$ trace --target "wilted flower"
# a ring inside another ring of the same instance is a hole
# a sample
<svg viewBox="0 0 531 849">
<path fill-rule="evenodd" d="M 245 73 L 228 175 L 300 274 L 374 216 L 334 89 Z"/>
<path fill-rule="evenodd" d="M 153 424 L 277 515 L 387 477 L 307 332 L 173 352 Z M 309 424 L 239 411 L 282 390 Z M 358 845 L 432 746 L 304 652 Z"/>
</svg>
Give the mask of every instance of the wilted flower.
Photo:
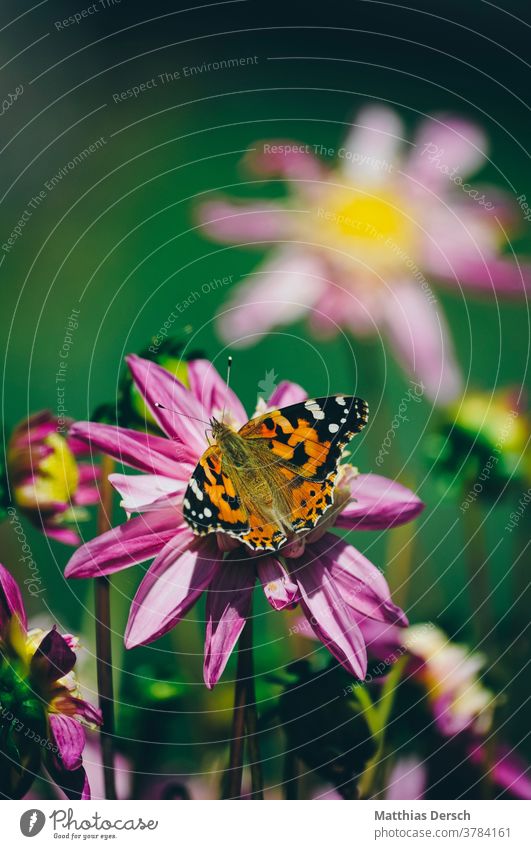
<svg viewBox="0 0 531 849">
<path fill-rule="evenodd" d="M 522 399 L 517 389 L 501 389 L 492 391 L 471 391 L 460 401 L 438 412 L 438 422 L 426 442 L 426 453 L 429 460 L 435 464 L 442 485 L 446 491 L 458 487 L 462 492 L 463 480 L 469 493 L 468 500 L 489 497 L 498 497 L 510 481 L 531 481 L 531 455 L 528 450 L 529 432 L 529 416 L 523 409 Z M 466 510 L 467 501 L 463 505 Z"/>
<path fill-rule="evenodd" d="M 98 470 L 91 464 L 78 462 L 78 458 L 86 452 L 86 447 L 75 439 L 64 435 L 58 420 L 46 411 L 33 415 L 19 424 L 14 430 L 9 441 L 7 452 L 7 472 L 14 503 L 30 520 L 35 526 L 43 530 L 46 535 L 67 544 L 76 545 L 81 541 L 73 526 L 89 517 L 85 507 L 98 502 L 98 492 L 95 482 Z"/>
<path fill-rule="evenodd" d="M 405 130 L 397 113 L 385 106 L 364 107 L 339 151 L 337 164 L 330 169 L 310 151 L 310 147 L 285 140 L 256 144 L 245 162 L 259 177 L 287 180 L 287 195 L 281 199 L 249 203 L 217 199 L 203 205 L 199 213 L 206 232 L 219 241 L 253 247 L 266 243 L 279 246 L 253 279 L 242 284 L 219 315 L 222 336 L 231 343 L 250 344 L 260 333 L 309 313 L 314 329 L 335 334 L 341 326 L 362 337 L 383 331 L 407 372 L 425 385 L 428 394 L 444 403 L 460 394 L 462 382 L 442 310 L 438 308 L 428 280 L 435 279 L 458 291 L 461 286 L 471 292 L 524 297 L 531 278 L 531 268 L 500 255 L 505 229 L 516 223 L 512 201 L 498 190 L 488 189 L 487 196 L 469 185 L 465 179 L 485 162 L 486 141 L 481 130 L 465 120 L 435 115 L 421 124 L 407 157 L 402 152 Z"/>
<path fill-rule="evenodd" d="M 20 798 L 27 792 L 42 764 L 51 777 L 69 798 L 90 798 L 90 789 L 82 762 L 86 727 L 94 728 L 102 722 L 100 712 L 82 698 L 74 672 L 77 642 L 71 635 L 60 635 L 55 626 L 47 633 L 36 629 L 28 631 L 26 614 L 18 585 L 6 568 L 0 565 L 0 785 L 3 795 L 8 798 Z"/>
<path fill-rule="evenodd" d="M 208 588 L 204 678 L 210 688 L 218 681 L 248 616 L 255 582 L 258 578 L 272 607 L 277 610 L 299 603 L 315 631 L 332 653 L 356 676 L 365 676 L 367 650 L 354 613 L 389 622 L 405 622 L 404 614 L 392 603 L 387 583 L 378 569 L 353 547 L 327 530 L 332 526 L 349 529 L 383 529 L 409 521 L 423 509 L 420 500 L 407 488 L 377 475 L 359 475 L 349 466 L 342 471 L 335 493 L 335 506 L 311 534 L 294 538 L 276 554 L 255 556 L 248 548 L 218 532 L 197 538 L 182 518 L 182 500 L 193 469 L 208 445 L 202 422 L 225 411 L 225 420 L 238 428 L 248 420 L 241 403 L 207 360 L 196 360 L 188 363 L 188 388 L 160 366 L 132 355 L 128 360 L 132 375 L 151 413 L 170 439 L 112 426 L 87 422 L 75 424 L 71 434 L 145 474 L 138 476 L 115 474 L 109 478 L 122 497 L 122 505 L 127 512 L 142 514 L 79 548 L 66 568 L 66 577 L 90 577 L 111 573 L 155 557 L 133 600 L 125 637 L 127 648 L 148 643 L 170 630 Z M 308 397 L 300 387 L 286 382 L 279 385 L 267 403 L 274 408 L 298 402 Z"/>
</svg>

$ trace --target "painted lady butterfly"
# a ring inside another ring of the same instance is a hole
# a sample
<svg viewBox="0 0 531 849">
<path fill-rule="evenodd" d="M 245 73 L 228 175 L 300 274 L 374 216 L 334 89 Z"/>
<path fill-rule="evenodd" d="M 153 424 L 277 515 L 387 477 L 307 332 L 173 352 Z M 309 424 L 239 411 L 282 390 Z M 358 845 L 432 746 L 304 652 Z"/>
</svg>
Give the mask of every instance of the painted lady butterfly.
<svg viewBox="0 0 531 849">
<path fill-rule="evenodd" d="M 238 431 L 212 418 L 211 424 L 214 443 L 205 451 L 191 477 L 183 502 L 183 517 L 195 533 L 201 535 L 213 532 L 223 532 L 239 540 L 254 551 L 277 550 L 293 535 L 312 529 L 333 503 L 334 484 L 343 450 L 348 443 L 367 423 L 369 405 L 358 397 L 337 395 L 310 400 L 268 412 L 250 420 Z"/>
</svg>

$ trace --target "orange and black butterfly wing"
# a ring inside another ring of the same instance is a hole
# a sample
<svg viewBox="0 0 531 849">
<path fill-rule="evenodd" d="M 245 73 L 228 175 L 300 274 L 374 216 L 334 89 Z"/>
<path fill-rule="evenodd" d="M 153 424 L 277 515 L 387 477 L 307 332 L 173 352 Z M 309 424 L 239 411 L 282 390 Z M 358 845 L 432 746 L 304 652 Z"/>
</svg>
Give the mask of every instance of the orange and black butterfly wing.
<svg viewBox="0 0 531 849">
<path fill-rule="evenodd" d="M 260 517 L 259 512 L 260 505 L 253 506 L 249 499 L 238 492 L 227 470 L 222 468 L 222 454 L 217 446 L 212 446 L 203 454 L 190 479 L 183 501 L 183 517 L 196 534 L 201 535 L 216 532 L 223 532 L 237 539 L 257 551 L 278 550 L 286 541 L 286 537 L 277 525 Z"/>
<path fill-rule="evenodd" d="M 288 482 L 291 513 L 286 518 L 293 531 L 297 533 L 312 529 L 334 502 L 334 486 L 340 460 L 344 449 L 354 435 L 361 431 L 368 419 L 368 404 L 363 400 L 353 396 L 331 396 L 324 398 L 314 399 L 267 413 L 249 421 L 239 432 L 246 438 L 263 440 L 268 448 L 266 463 L 275 463 L 278 467 L 280 486 Z"/>
<path fill-rule="evenodd" d="M 368 419 L 368 404 L 361 398 L 337 395 L 309 400 L 264 414 L 249 421 L 240 429 L 239 434 L 245 438 L 265 440 L 271 453 L 271 461 L 285 465 L 306 480 L 324 481 L 337 469 L 343 450 L 353 437 L 363 429 Z"/>
<path fill-rule="evenodd" d="M 203 535 L 213 532 L 222 531 L 236 535 L 249 533 L 250 525 L 247 513 L 230 478 L 222 469 L 222 458 L 218 446 L 212 446 L 203 454 L 190 479 L 183 501 L 183 515 L 186 521 L 198 535 Z"/>
</svg>

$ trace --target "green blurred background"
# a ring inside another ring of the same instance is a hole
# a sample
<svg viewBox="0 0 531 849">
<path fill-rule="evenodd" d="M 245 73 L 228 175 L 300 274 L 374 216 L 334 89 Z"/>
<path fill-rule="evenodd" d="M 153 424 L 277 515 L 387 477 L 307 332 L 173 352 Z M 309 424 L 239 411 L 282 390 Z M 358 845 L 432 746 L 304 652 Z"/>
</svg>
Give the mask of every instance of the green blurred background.
<svg viewBox="0 0 531 849">
<path fill-rule="evenodd" d="M 259 138 L 280 137 L 338 147 L 357 108 L 373 100 L 397 107 L 410 130 L 427 114 L 440 111 L 463 114 L 482 124 L 491 142 L 490 161 L 476 179 L 531 197 L 531 172 L 526 146 L 529 124 L 525 57 L 529 41 L 528 3 L 510 1 L 501 9 L 482 1 L 410 2 L 407 8 L 391 2 L 280 3 L 232 2 L 183 10 L 171 2 L 124 0 L 59 30 L 55 23 L 90 4 L 47 1 L 2 30 L 2 26 L 31 8 L 31 3 L 9 0 L 1 5 L 2 96 L 23 84 L 23 94 L 1 118 L 2 243 L 44 185 L 80 151 L 103 136 L 102 147 L 66 175 L 34 211 L 0 268 L 2 287 L 3 418 L 7 430 L 30 411 L 55 407 L 59 352 L 72 308 L 81 310 L 68 363 L 66 402 L 70 416 L 84 420 L 100 403 L 114 400 L 124 354 L 144 348 L 178 302 L 210 280 L 231 275 L 235 284 L 254 268 L 267 251 L 245 251 L 208 242 L 197 229 L 195 203 L 217 189 L 243 197 L 281 193 L 280 185 L 251 183 L 238 165 L 243 151 Z M 406 606 L 413 622 L 430 618 L 461 638 L 469 636 L 470 600 L 464 587 L 463 532 L 456 503 L 442 495 L 421 450 L 434 413 L 427 401 L 409 408 L 410 424 L 401 427 L 390 459 L 380 470 L 415 487 L 428 506 L 415 527 L 414 573 Z M 302 323 L 271 335 L 236 357 L 232 383 L 251 411 L 266 371 L 300 382 L 313 394 L 354 390 L 377 408 L 385 391 L 385 410 L 395 412 L 408 384 L 381 343 L 353 343 L 359 380 L 353 388 L 344 340 L 315 343 Z M 488 389 L 525 382 L 529 348 L 529 311 L 526 303 L 500 305 L 439 291 L 470 386 Z M 204 729 L 194 735 L 193 711 L 220 709 L 219 722 L 210 722 L 213 740 L 226 725 L 232 686 L 223 683 L 213 696 L 202 690 L 200 611 L 168 638 L 119 660 L 127 700 L 135 701 L 135 676 L 144 663 L 153 664 L 161 678 L 179 668 L 183 739 L 206 744 Z M 27 537 L 45 578 L 45 592 L 29 606 L 39 616 L 45 607 L 66 630 L 84 629 L 90 642 L 90 588 L 87 582 L 64 583 L 62 572 L 71 550 L 47 540 L 28 525 Z M 515 502 L 509 497 L 490 509 L 487 534 L 494 553 L 489 566 L 500 617 L 511 599 L 510 573 L 515 541 L 502 531 Z M 225 287 L 203 296 L 186 310 L 174 331 L 223 366 L 227 353 L 216 336 L 212 318 L 228 293 Z M 261 671 L 276 669 L 301 653 L 301 644 L 287 638 L 287 619 L 269 613 L 257 619 L 257 665 Z M 400 549 L 406 537 L 394 534 L 356 534 L 354 543 L 379 566 Z M 256 64 L 162 82 L 158 75 L 226 58 L 256 56 Z M 141 566 L 116 577 L 116 651 L 131 596 L 143 573 Z M 15 536 L 6 522 L 0 529 L 1 558 L 22 581 L 25 577 Z M 356 464 L 364 471 L 375 470 L 375 437 L 369 426 L 357 445 Z M 135 97 L 115 102 L 114 95 L 155 77 L 157 85 Z M 522 220 L 522 231 L 513 244 L 519 253 L 531 255 L 529 224 Z M 260 615 L 267 605 L 257 600 Z"/>
</svg>

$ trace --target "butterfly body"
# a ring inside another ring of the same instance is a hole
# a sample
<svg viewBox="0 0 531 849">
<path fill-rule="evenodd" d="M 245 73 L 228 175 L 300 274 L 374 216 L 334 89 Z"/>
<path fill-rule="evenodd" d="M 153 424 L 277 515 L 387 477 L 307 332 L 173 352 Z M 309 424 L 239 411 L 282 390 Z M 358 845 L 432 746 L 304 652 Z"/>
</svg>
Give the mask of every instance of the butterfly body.
<svg viewBox="0 0 531 849">
<path fill-rule="evenodd" d="M 278 550 L 295 534 L 312 529 L 333 503 L 334 483 L 343 449 L 350 440 L 366 423 L 368 410 L 365 402 L 352 396 L 331 396 L 311 400 L 278 410 L 274 410 L 250 420 L 238 431 L 215 419 L 211 421 L 213 444 L 205 451 L 192 475 L 183 502 L 183 516 L 194 532 L 201 535 L 213 532 L 223 532 L 236 538 L 255 551 Z"/>
</svg>

